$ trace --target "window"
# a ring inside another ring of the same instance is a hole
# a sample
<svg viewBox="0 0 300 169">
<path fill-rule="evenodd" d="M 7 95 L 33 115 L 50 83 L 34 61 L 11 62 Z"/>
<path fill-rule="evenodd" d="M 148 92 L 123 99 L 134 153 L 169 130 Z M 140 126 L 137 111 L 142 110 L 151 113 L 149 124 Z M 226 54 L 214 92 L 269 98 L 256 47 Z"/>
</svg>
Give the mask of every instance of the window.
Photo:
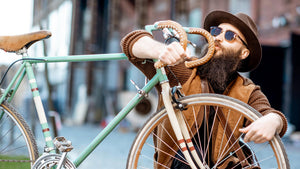
<svg viewBox="0 0 300 169">
<path fill-rule="evenodd" d="M 231 13 L 235 14 L 241 12 L 245 13 L 246 14 L 251 15 L 251 0 L 230 0 L 229 3 L 229 9 Z"/>
</svg>

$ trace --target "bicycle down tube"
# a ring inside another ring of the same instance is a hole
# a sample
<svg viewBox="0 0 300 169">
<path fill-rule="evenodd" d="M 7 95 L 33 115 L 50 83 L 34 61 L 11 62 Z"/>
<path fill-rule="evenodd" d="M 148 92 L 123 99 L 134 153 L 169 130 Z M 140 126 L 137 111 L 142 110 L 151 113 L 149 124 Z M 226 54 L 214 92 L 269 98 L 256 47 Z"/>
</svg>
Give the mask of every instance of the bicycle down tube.
<svg viewBox="0 0 300 169">
<path fill-rule="evenodd" d="M 90 144 L 79 156 L 74 162 L 74 164 L 76 167 L 80 165 L 89 154 L 104 140 L 107 135 L 112 132 L 112 131 L 127 115 L 145 96 L 147 94 L 153 89 L 155 85 L 159 83 L 160 80 L 161 82 L 162 75 L 160 71 L 157 72 L 159 72 L 140 90 L 142 92 L 137 93 L 133 99 L 125 106 L 109 124 L 102 130 Z"/>
</svg>

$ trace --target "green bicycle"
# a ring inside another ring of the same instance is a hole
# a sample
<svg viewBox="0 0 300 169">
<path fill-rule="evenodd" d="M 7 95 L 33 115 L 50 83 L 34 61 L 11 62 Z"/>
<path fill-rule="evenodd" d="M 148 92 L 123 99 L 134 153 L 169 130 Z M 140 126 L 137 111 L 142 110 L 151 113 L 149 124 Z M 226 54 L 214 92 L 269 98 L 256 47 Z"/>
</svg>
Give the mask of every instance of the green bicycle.
<svg viewBox="0 0 300 169">
<path fill-rule="evenodd" d="M 50 37 L 51 33 L 47 31 L 40 31 L 32 33 L 18 36 L 5 36 L 0 37 L 0 48 L 6 51 L 18 53 L 23 56 L 21 65 L 6 88 L 1 90 L 0 107 L 0 168 L 32 168 L 36 169 L 55 168 L 73 169 L 78 167 L 93 151 L 112 131 L 140 101 L 144 99 L 151 90 L 158 84 L 162 87 L 162 98 L 164 102 L 164 107 L 152 116 L 141 129 L 137 135 L 133 143 L 129 154 L 126 168 L 130 169 L 143 168 L 168 168 L 166 164 L 158 163 L 155 158 L 155 154 L 159 153 L 163 154 L 171 159 L 175 158 L 189 165 L 194 169 L 199 168 L 203 169 L 212 168 L 218 168 L 233 157 L 238 160 L 235 167 L 239 169 L 241 165 L 246 168 L 269 168 L 290 169 L 289 162 L 283 145 L 278 135 L 268 142 L 263 144 L 243 143 L 243 135 L 234 136 L 225 131 L 229 128 L 226 119 L 230 116 L 234 116 L 252 122 L 258 119 L 261 115 L 255 110 L 246 104 L 238 100 L 226 96 L 214 94 L 201 94 L 186 96 L 182 95 L 180 91 L 180 86 L 170 88 L 164 65 L 158 62 L 155 64 L 157 73 L 116 116 L 96 137 L 75 160 L 68 159 L 67 153 L 73 149 L 71 143 L 63 137 L 52 138 L 44 109 L 42 103 L 32 65 L 37 63 L 70 62 L 116 60 L 127 59 L 123 53 L 69 56 L 51 57 L 36 57 L 32 58 L 27 55 L 27 49 L 34 43 L 40 40 Z M 194 136 L 193 126 L 189 126 L 187 120 L 197 119 L 192 115 L 185 117 L 185 110 L 201 110 L 204 114 L 204 118 L 212 110 L 216 111 L 221 110 L 226 114 L 225 121 L 221 121 L 215 116 L 213 121 L 219 121 L 223 124 L 224 130 L 224 135 L 228 141 L 223 143 L 224 149 L 220 149 L 217 161 L 211 165 L 208 161 L 209 144 L 211 137 L 214 133 L 207 133 L 203 136 Z M 31 130 L 22 116 L 12 107 L 11 102 L 25 77 L 27 75 L 30 86 L 40 125 L 43 133 L 45 144 L 44 152 L 38 152 L 37 144 Z M 213 53 L 214 45 L 212 38 L 209 33 L 202 29 L 196 28 L 182 27 L 177 23 L 170 21 L 161 21 L 151 25 L 147 25 L 145 29 L 150 32 L 157 30 L 168 30 L 173 35 L 177 37 L 182 45 L 186 47 L 188 41 L 186 33 L 191 34 L 198 34 L 204 36 L 207 40 L 209 45 L 209 49 L 206 55 L 202 58 L 191 61 L 186 63 L 187 66 L 203 64 L 209 60 Z M 156 145 L 159 145 L 170 148 L 175 147 L 174 152 L 180 155 L 166 154 Z M 163 137 L 156 134 L 158 127 L 166 133 Z M 163 129 L 162 123 L 170 123 L 171 130 Z M 231 127 L 231 133 L 236 133 L 237 127 L 235 126 Z M 165 137 L 169 137 L 172 141 L 170 144 L 164 141 Z M 59 149 L 59 153 L 55 152 Z M 240 155 L 242 151 L 243 157 Z M 246 163 L 247 166 L 242 165 Z"/>
</svg>

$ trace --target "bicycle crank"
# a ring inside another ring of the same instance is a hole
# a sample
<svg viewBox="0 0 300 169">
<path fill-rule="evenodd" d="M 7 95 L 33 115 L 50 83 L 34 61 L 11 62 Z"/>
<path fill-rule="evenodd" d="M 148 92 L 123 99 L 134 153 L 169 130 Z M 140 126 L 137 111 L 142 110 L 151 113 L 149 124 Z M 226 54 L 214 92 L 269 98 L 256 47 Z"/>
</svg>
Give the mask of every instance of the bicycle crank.
<svg viewBox="0 0 300 169">
<path fill-rule="evenodd" d="M 71 143 L 72 142 L 67 140 L 63 137 L 57 137 L 55 138 L 54 138 L 53 142 L 56 147 L 62 154 L 51 154 L 47 153 L 43 155 L 37 160 L 33 166 L 33 169 L 53 169 L 51 168 L 60 169 L 76 169 L 76 168 L 72 162 L 67 158 L 67 153 L 71 151 L 73 148 Z"/>
</svg>

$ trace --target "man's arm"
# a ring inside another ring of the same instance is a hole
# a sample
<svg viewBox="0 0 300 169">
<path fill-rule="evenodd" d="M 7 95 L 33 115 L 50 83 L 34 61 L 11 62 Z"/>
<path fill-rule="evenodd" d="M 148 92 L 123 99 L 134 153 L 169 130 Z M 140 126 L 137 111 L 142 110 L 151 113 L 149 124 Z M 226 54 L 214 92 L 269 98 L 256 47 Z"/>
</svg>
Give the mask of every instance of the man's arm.
<svg viewBox="0 0 300 169">
<path fill-rule="evenodd" d="M 263 115 L 263 117 L 259 118 L 259 119 L 248 126 L 242 129 L 240 129 L 240 132 L 246 133 L 244 140 L 248 142 L 249 141 L 253 141 L 257 143 L 260 143 L 271 140 L 274 136 L 277 131 L 281 137 L 283 136 L 287 129 L 287 121 L 285 117 L 281 112 L 276 110 L 271 107 L 269 102 L 267 98 L 262 92 L 258 86 L 257 86 L 251 95 L 248 104 L 251 106 Z"/>
<path fill-rule="evenodd" d="M 144 36 L 135 42 L 132 47 L 132 54 L 137 57 L 139 58 L 143 58 L 158 59 L 165 63 L 169 65 L 175 65 L 185 60 L 188 56 L 187 54 L 182 47 L 179 42 L 174 42 L 168 45 L 166 45 L 155 40 L 147 36 Z"/>
<path fill-rule="evenodd" d="M 132 54 L 137 57 L 140 58 L 158 59 L 159 56 L 161 51 L 163 51 L 165 47 L 165 45 L 159 42 L 154 40 L 146 35 L 135 42 L 132 47 Z"/>
<path fill-rule="evenodd" d="M 126 55 L 131 63 L 137 67 L 141 71 L 142 71 L 147 78 L 150 79 L 155 75 L 156 71 L 154 67 L 154 63 L 144 58 L 151 58 L 158 59 L 158 58 L 163 50 L 168 49 L 167 45 L 154 40 L 152 35 L 148 32 L 144 30 L 136 30 L 129 33 L 122 38 L 120 45 L 123 51 Z M 192 73 L 192 70 L 185 67 L 183 62 L 175 66 L 172 66 L 166 69 L 167 75 L 172 75 L 167 77 L 169 77 L 170 86 L 177 85 L 179 80 L 181 84 L 184 84 Z M 168 72 L 170 68 L 173 73 Z M 169 50 L 172 51 L 171 46 Z M 183 48 L 180 45 L 179 48 Z M 174 76 L 175 73 L 176 79 Z"/>
</svg>

